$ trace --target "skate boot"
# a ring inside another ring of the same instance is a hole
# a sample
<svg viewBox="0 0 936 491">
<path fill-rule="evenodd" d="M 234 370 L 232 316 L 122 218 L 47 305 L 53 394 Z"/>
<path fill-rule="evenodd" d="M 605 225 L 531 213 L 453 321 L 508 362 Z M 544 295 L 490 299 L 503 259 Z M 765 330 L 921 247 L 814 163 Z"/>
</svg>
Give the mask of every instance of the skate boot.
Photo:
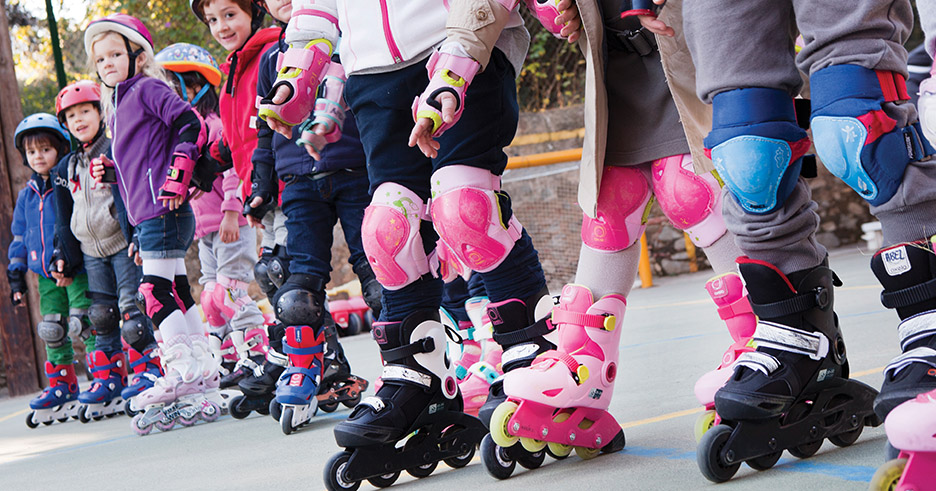
<svg viewBox="0 0 936 491">
<path fill-rule="evenodd" d="M 281 407 L 280 421 L 283 432 L 288 435 L 302 425 L 307 424 L 316 413 L 318 408 L 316 397 L 323 372 L 324 364 L 325 336 L 324 329 L 320 328 L 318 334 L 311 326 L 288 326 L 285 331 L 286 335 L 283 348 L 289 359 L 289 365 L 282 375 L 276 390 L 276 401 Z"/>
<path fill-rule="evenodd" d="M 324 356 L 325 371 L 316 396 L 319 409 L 329 413 L 335 411 L 340 403 L 349 408 L 353 408 L 361 401 L 361 396 L 368 386 L 368 382 L 364 379 L 351 374 L 350 365 L 345 356 L 343 349 L 338 340 L 336 327 L 333 323 L 325 326 L 325 338 L 327 350 Z"/>
<path fill-rule="evenodd" d="M 464 412 L 473 415 L 477 415 L 480 408 L 486 402 L 491 386 L 503 373 L 501 368 L 503 351 L 495 342 L 490 341 L 486 343 L 487 352 L 482 359 L 468 368 L 466 377 L 459 381 L 459 386 L 464 402 Z"/>
<path fill-rule="evenodd" d="M 755 350 L 750 345 L 756 326 L 756 317 L 753 313 L 741 280 L 740 276 L 734 273 L 727 273 L 711 279 L 706 283 L 705 287 L 718 308 L 718 314 L 725 322 L 734 342 L 724 353 L 719 367 L 703 375 L 695 384 L 694 391 L 698 401 L 705 407 L 705 411 L 697 418 L 694 430 L 696 441 L 700 441 L 705 432 L 719 422 L 714 409 L 714 398 L 716 391 L 722 387 L 732 375 L 737 360 L 740 355 Z"/>
<path fill-rule="evenodd" d="M 247 375 L 259 369 L 265 358 L 268 344 L 265 331 L 260 328 L 254 328 L 246 332 L 236 330 L 231 332 L 230 336 L 239 360 L 232 369 L 220 379 L 220 388 L 224 389 L 236 386 Z"/>
<path fill-rule="evenodd" d="M 92 419 L 96 421 L 123 412 L 125 404 L 121 394 L 126 386 L 127 370 L 123 352 L 119 351 L 109 356 L 102 351 L 98 350 L 89 355 L 89 364 L 91 365 L 94 378 L 89 390 L 80 394 L 78 399 L 81 404 L 78 414 L 81 423 L 88 423 Z"/>
<path fill-rule="evenodd" d="M 460 346 L 461 350 L 456 363 L 456 379 L 460 382 L 468 376 L 470 367 L 480 361 L 482 353 L 481 343 L 473 337 L 474 328 L 471 322 L 460 322 L 457 324 L 458 328 L 458 332 L 462 340 Z"/>
<path fill-rule="evenodd" d="M 220 364 L 218 360 L 212 353 L 209 343 L 209 337 L 206 332 L 202 334 L 189 335 L 192 347 L 192 355 L 200 366 L 202 372 L 203 388 L 203 406 L 207 402 L 211 402 L 221 410 L 221 414 L 226 414 L 228 411 L 228 401 L 236 394 L 230 393 L 233 391 L 220 391 Z"/>
<path fill-rule="evenodd" d="M 270 345 L 266 355 L 266 360 L 260 368 L 249 373 L 237 384 L 243 395 L 234 397 L 230 402 L 229 406 L 230 414 L 236 419 L 242 419 L 248 416 L 250 412 L 255 411 L 263 415 L 271 414 L 271 409 L 276 408 L 274 418 L 279 422 L 281 407 L 275 404 L 275 398 L 276 385 L 287 365 L 288 361 L 286 355 L 282 354 L 282 341 L 285 331 L 281 323 L 269 327 L 270 331 L 269 338 Z"/>
<path fill-rule="evenodd" d="M 885 307 L 895 309 L 901 320 L 898 331 L 902 353 L 887 366 L 881 391 L 874 403 L 875 412 L 883 419 L 894 408 L 905 401 L 912 399 L 918 394 L 936 389 L 936 287 L 936 257 L 932 241 L 923 240 L 918 242 L 900 244 L 880 250 L 872 257 L 871 268 L 884 288 L 881 298 Z"/>
<path fill-rule="evenodd" d="M 544 336 L 553 334 L 555 328 L 547 317 L 553 306 L 551 298 L 546 290 L 526 300 L 512 299 L 495 303 L 488 303 L 487 314 L 493 328 L 493 339 L 503 348 L 502 369 L 505 374 L 514 369 L 529 366 L 538 355 L 555 348 L 555 344 Z M 478 411 L 479 417 L 487 426 L 495 408 L 506 400 L 501 379 L 497 379 L 490 386 L 488 398 Z"/>
<path fill-rule="evenodd" d="M 43 390 L 41 394 L 29 402 L 30 411 L 27 416 L 26 423 L 29 428 L 36 428 L 40 424 L 51 425 L 54 421 L 65 422 L 71 417 L 77 417 L 79 405 L 78 401 L 79 391 L 74 364 L 60 365 L 55 365 L 46 360 L 45 367 L 46 374 L 49 380 L 49 386 Z"/>
<path fill-rule="evenodd" d="M 478 419 L 464 413 L 452 362 L 446 352 L 446 334 L 437 310 L 413 312 L 400 322 L 377 322 L 371 331 L 380 348 L 384 366 L 381 378 L 383 383 L 376 395 L 365 399 L 354 409 L 348 418 L 334 428 L 336 443 L 346 449 L 334 455 L 325 466 L 325 487 L 331 491 L 353 489 L 366 478 L 374 486 L 385 487 L 391 485 L 403 470 L 415 477 L 425 477 L 432 473 L 441 461 L 454 468 L 465 467 L 473 457 L 475 448 L 487 431 Z"/>
<path fill-rule="evenodd" d="M 141 409 L 134 404 L 135 397 L 144 391 L 152 387 L 157 379 L 162 376 L 160 361 L 155 349 L 146 350 L 142 354 L 128 345 L 126 347 L 129 359 L 129 367 L 133 372 L 133 376 L 128 377 L 128 385 L 121 393 L 121 397 L 126 401 L 125 410 L 128 416 L 133 416 Z"/>
<path fill-rule="evenodd" d="M 864 383 L 849 379 L 844 343 L 833 306 L 833 287 L 842 284 L 825 262 L 815 267 L 785 275 L 770 263 L 739 257 L 739 270 L 747 285 L 752 310 L 759 318 L 754 338 L 758 350 L 742 354 L 737 361 L 733 375 L 715 395 L 715 405 L 722 422 L 704 434 L 697 451 L 697 462 L 704 476 L 714 482 L 726 482 L 736 473 L 742 461 L 758 471 L 768 469 L 776 463 L 785 449 L 800 459 L 814 455 L 826 437 L 835 445 L 846 446 L 857 440 L 864 426 L 878 426 L 880 421 L 871 408 L 876 391 Z"/>
<path fill-rule="evenodd" d="M 583 459 L 594 458 L 600 451 L 615 452 L 624 448 L 624 435 L 619 424 L 607 411 L 612 395 L 617 372 L 618 350 L 626 301 L 621 295 L 608 295 L 595 302 L 588 288 L 577 285 L 567 285 L 563 289 L 558 305 L 553 311 L 550 322 L 558 329 L 558 344 L 556 349 L 545 352 L 536 357 L 531 366 L 507 371 L 503 378 L 503 387 L 508 399 L 495 409 L 490 420 L 491 433 L 482 445 L 482 459 L 490 474 L 500 479 L 509 477 L 515 466 L 510 450 L 518 442 L 532 456 L 549 448 L 549 453 L 557 458 L 564 458 L 574 450 Z"/>
<path fill-rule="evenodd" d="M 178 335 L 160 343 L 160 349 L 165 375 L 157 380 L 153 387 L 136 396 L 135 407 L 142 407 L 142 412 L 133 417 L 131 425 L 134 432 L 141 436 L 149 434 L 155 426 L 161 431 L 170 431 L 178 421 L 183 426 L 193 426 L 199 419 L 209 422 L 215 421 L 221 413 L 221 408 L 206 399 L 202 365 L 193 355 L 192 342 L 188 335 Z"/>
<path fill-rule="evenodd" d="M 870 491 L 908 491 L 913 490 L 922 491 L 936 489 L 933 478 L 936 474 L 936 389 L 910 399 L 893 409 L 887 417 L 885 427 L 888 439 L 900 452 L 898 457 L 887 462 L 879 468 L 871 480 Z"/>
</svg>

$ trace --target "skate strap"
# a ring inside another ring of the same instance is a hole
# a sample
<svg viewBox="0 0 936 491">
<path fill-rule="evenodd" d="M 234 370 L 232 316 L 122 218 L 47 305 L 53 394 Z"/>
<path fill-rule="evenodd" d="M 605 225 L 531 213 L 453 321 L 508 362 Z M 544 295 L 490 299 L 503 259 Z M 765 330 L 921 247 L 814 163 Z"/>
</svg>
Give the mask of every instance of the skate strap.
<svg viewBox="0 0 936 491">
<path fill-rule="evenodd" d="M 719 317 L 723 320 L 728 320 L 743 314 L 754 313 L 750 302 L 747 296 L 744 296 L 726 305 L 720 306 L 717 310 Z"/>
<path fill-rule="evenodd" d="M 284 379 L 288 379 L 291 375 L 299 373 L 308 377 L 313 381 L 317 380 L 317 376 L 321 375 L 321 371 L 319 367 L 315 364 L 314 368 L 308 368 L 293 366 L 288 367 L 282 375 L 281 378 Z"/>
<path fill-rule="evenodd" d="M 287 354 L 298 355 L 312 355 L 316 354 L 323 353 L 324 349 L 324 344 L 320 344 L 315 346 L 303 348 L 299 347 L 295 347 L 289 346 L 286 342 L 283 345 L 283 352 Z"/>
<path fill-rule="evenodd" d="M 758 347 L 770 348 L 803 355 L 817 361 L 825 357 L 829 350 L 829 341 L 822 333 L 805 331 L 781 324 L 765 321 L 759 321 L 752 339 Z"/>
<path fill-rule="evenodd" d="M 502 355 L 502 366 L 506 366 L 512 362 L 526 358 L 532 359 L 536 356 L 540 349 L 539 345 L 532 343 L 524 343 L 515 345 L 504 351 Z"/>
<path fill-rule="evenodd" d="M 432 381 L 432 376 L 402 365 L 387 364 L 384 367 L 380 378 L 385 382 L 390 381 L 406 382 L 426 387 L 431 387 Z"/>
<path fill-rule="evenodd" d="M 817 307 L 822 308 L 828 305 L 831 300 L 831 298 L 826 289 L 822 287 L 817 288 L 806 292 L 800 293 L 790 298 L 776 302 L 761 304 L 750 301 L 752 310 L 759 318 L 766 319 L 773 319 L 805 312 Z"/>
<path fill-rule="evenodd" d="M 936 311 L 930 311 L 915 315 L 903 320 L 898 327 L 898 334 L 902 350 L 906 350 L 908 346 L 921 339 L 936 334 Z"/>
<path fill-rule="evenodd" d="M 288 359 L 284 354 L 278 352 L 271 348 L 267 352 L 266 359 L 269 363 L 283 367 L 287 367 Z"/>
<path fill-rule="evenodd" d="M 936 279 L 932 279 L 923 283 L 908 288 L 889 292 L 884 290 L 881 294 L 881 301 L 884 306 L 891 309 L 911 306 L 920 303 L 936 298 Z"/>
<path fill-rule="evenodd" d="M 516 344 L 523 343 L 552 332 L 556 328 L 548 318 L 544 318 L 527 327 L 506 333 L 500 333 L 495 330 L 492 337 L 496 342 L 502 346 L 511 346 Z"/>
<path fill-rule="evenodd" d="M 897 374 L 903 369 L 913 364 L 920 363 L 924 364 L 936 369 L 936 349 L 925 347 L 919 347 L 901 354 L 890 362 L 885 369 L 885 373 L 890 373 Z"/>
<path fill-rule="evenodd" d="M 470 366 L 468 370 L 469 373 L 475 374 L 486 380 L 488 384 L 492 384 L 500 375 L 494 366 L 486 362 L 478 362 Z"/>
<path fill-rule="evenodd" d="M 375 396 L 370 396 L 365 398 L 358 403 L 358 406 L 370 406 L 374 411 L 378 413 L 382 411 L 386 408 L 386 404 L 379 398 Z"/>
<path fill-rule="evenodd" d="M 435 349 L 435 343 L 432 337 L 427 337 L 411 343 L 394 349 L 381 350 L 381 356 L 386 363 L 391 363 L 416 354 L 427 353 L 432 353 Z"/>
<path fill-rule="evenodd" d="M 592 328 L 602 329 L 608 331 L 613 331 L 615 327 L 615 316 L 608 314 L 594 314 L 582 313 L 565 310 L 553 309 L 551 317 L 551 321 L 553 325 L 564 324 L 569 324 Z"/>
<path fill-rule="evenodd" d="M 780 367 L 780 362 L 773 356 L 767 353 L 753 351 L 744 353 L 737 358 L 737 365 L 761 372 L 768 376 Z"/>
<path fill-rule="evenodd" d="M 589 376 L 589 372 L 587 367 L 578 363 L 572 356 L 566 353 L 555 350 L 550 350 L 543 353 L 537 357 L 537 360 L 554 360 L 565 365 L 569 371 L 574 381 L 579 385 L 585 382 Z"/>
<path fill-rule="evenodd" d="M 129 367 L 135 371 L 136 367 L 142 364 L 151 362 L 153 361 L 152 352 L 151 350 L 149 353 L 143 353 L 140 358 L 136 360 L 129 363 Z"/>
</svg>

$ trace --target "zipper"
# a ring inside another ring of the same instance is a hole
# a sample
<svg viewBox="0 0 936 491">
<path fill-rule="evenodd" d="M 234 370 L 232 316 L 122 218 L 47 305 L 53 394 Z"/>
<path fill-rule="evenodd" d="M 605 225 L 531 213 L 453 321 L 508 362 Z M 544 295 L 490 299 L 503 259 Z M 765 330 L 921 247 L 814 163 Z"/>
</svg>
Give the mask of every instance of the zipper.
<svg viewBox="0 0 936 491">
<path fill-rule="evenodd" d="M 130 198 L 128 190 L 123 177 L 123 173 L 119 172 L 119 167 L 117 157 L 118 152 L 116 147 L 118 140 L 116 132 L 117 125 L 117 103 L 119 87 L 119 83 L 115 86 L 114 95 L 114 124 L 112 130 L 112 161 L 114 165 L 116 173 L 124 190 L 127 195 L 124 199 L 127 200 L 125 208 L 129 222 L 132 223 L 137 222 L 131 213 Z"/>
<path fill-rule="evenodd" d="M 45 197 L 49 194 L 48 190 L 44 195 L 39 192 L 40 200 L 39 206 L 40 220 L 40 230 L 41 248 L 40 261 L 44 275 L 47 279 L 50 277 L 45 261 L 45 250 L 44 227 L 44 213 L 43 215 Z"/>
<path fill-rule="evenodd" d="M 104 256 L 100 241 L 96 234 L 95 234 L 91 225 L 90 213 L 85 213 L 86 223 L 87 229 L 93 240 L 96 252 L 102 257 Z M 91 208 L 91 202 L 89 186 L 85 185 L 82 191 L 85 197 L 85 201 L 90 211 Z M 90 182 L 90 165 L 88 169 L 89 170 L 88 175 Z M 79 180 L 82 178 L 79 174 Z"/>
<path fill-rule="evenodd" d="M 154 205 L 157 204 L 156 197 L 153 185 L 151 168 L 147 168 L 147 177 L 149 182 L 149 186 L 151 193 L 152 201 Z"/>
<path fill-rule="evenodd" d="M 381 13 L 382 17 L 382 22 L 385 38 L 391 55 L 395 63 L 399 63 L 403 61 L 402 56 L 395 42 L 390 25 L 387 0 L 380 0 Z"/>
</svg>

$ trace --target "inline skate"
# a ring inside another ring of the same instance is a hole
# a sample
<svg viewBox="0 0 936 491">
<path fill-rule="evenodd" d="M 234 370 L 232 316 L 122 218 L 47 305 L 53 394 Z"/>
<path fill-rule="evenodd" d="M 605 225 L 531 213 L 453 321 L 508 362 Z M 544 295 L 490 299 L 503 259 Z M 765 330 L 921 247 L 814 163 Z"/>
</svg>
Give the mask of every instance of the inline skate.
<svg viewBox="0 0 936 491">
<path fill-rule="evenodd" d="M 125 408 L 125 413 L 131 417 L 136 415 L 139 409 L 135 408 L 133 400 L 138 395 L 144 391 L 152 387 L 157 379 L 162 376 L 159 357 L 156 349 L 150 349 L 140 353 L 129 345 L 125 345 L 129 360 L 129 367 L 133 372 L 132 376 L 128 374 L 128 385 L 121 393 L 121 397 L 126 401 Z"/>
<path fill-rule="evenodd" d="M 446 331 L 440 320 L 438 311 L 416 311 L 399 322 L 379 322 L 374 324 L 372 333 L 379 346 L 384 364 L 381 387 L 375 396 L 364 399 L 352 412 L 348 419 L 338 424 L 334 431 L 337 444 L 346 449 L 334 455 L 325 466 L 324 476 L 326 488 L 332 491 L 357 489 L 363 479 L 378 487 L 390 486 L 404 470 L 414 477 L 426 477 L 434 471 L 440 461 L 454 468 L 465 467 L 470 461 L 486 430 L 478 419 L 464 413 L 462 401 L 456 380 L 454 364 L 447 354 Z"/>
<path fill-rule="evenodd" d="M 885 420 L 885 427 L 888 439 L 894 447 L 900 450 L 899 456 L 879 467 L 872 479 L 870 487 L 870 491 L 936 491 L 936 415 L 936 390 L 919 395 L 901 404 L 892 410 Z"/>
<path fill-rule="evenodd" d="M 93 374 L 93 382 L 89 389 L 78 396 L 78 400 L 81 404 L 78 413 L 79 419 L 83 424 L 93 420 L 97 421 L 105 417 L 110 417 L 124 411 L 125 403 L 121 395 L 126 385 L 127 371 L 123 352 L 119 351 L 109 356 L 102 351 L 97 350 L 88 355 L 88 362 Z"/>
<path fill-rule="evenodd" d="M 78 399 L 79 389 L 74 364 L 55 365 L 46 360 L 45 367 L 46 374 L 49 380 L 49 386 L 42 391 L 40 395 L 29 402 L 30 411 L 26 418 L 26 423 L 29 428 L 35 429 L 39 424 L 50 425 L 55 421 L 66 422 L 69 417 L 77 417 L 79 405 Z"/>
<path fill-rule="evenodd" d="M 844 343 L 833 306 L 833 287 L 842 285 L 826 263 L 785 275 L 772 264 L 743 257 L 738 259 L 740 272 L 747 286 L 752 310 L 759 317 L 754 339 L 757 350 L 740 355 L 733 375 L 715 395 L 715 407 L 722 421 L 703 435 L 696 454 L 698 466 L 705 477 L 714 482 L 726 482 L 736 473 L 743 461 L 756 470 L 765 470 L 775 465 L 784 450 L 799 458 L 812 456 L 826 439 L 838 446 L 848 446 L 855 442 L 865 426 L 876 426 L 881 423 L 871 407 L 877 391 L 861 382 L 850 379 Z"/>
<path fill-rule="evenodd" d="M 237 386 L 240 381 L 249 374 L 258 370 L 265 359 L 269 343 L 264 328 L 257 327 L 245 331 L 234 330 L 229 334 L 233 350 L 236 354 L 237 360 L 234 366 L 228 369 L 226 374 L 221 377 L 219 388 L 225 389 Z M 222 350 L 226 347 L 223 343 Z"/>
<path fill-rule="evenodd" d="M 715 393 L 727 382 L 734 370 L 735 363 L 740 355 L 755 350 L 750 345 L 756 326 L 756 317 L 752 311 L 740 276 L 734 273 L 725 273 L 709 280 L 705 287 L 718 308 L 718 314 L 725 323 L 734 342 L 724 353 L 720 365 L 715 369 L 703 375 L 695 384 L 694 392 L 697 399 L 706 409 L 697 419 L 693 429 L 697 444 L 707 430 L 719 422 L 715 409 L 714 400 Z"/>
<path fill-rule="evenodd" d="M 288 359 L 282 352 L 282 344 L 285 328 L 280 324 L 269 326 L 269 346 L 264 364 L 260 368 L 249 373 L 237 384 L 243 395 L 236 396 L 230 401 L 229 408 L 230 414 L 236 419 L 246 418 L 253 410 L 263 415 L 271 414 L 271 408 L 275 405 L 275 397 L 276 385 L 287 365 Z M 273 418 L 279 421 L 280 405 L 272 409 L 276 413 Z"/>
</svg>

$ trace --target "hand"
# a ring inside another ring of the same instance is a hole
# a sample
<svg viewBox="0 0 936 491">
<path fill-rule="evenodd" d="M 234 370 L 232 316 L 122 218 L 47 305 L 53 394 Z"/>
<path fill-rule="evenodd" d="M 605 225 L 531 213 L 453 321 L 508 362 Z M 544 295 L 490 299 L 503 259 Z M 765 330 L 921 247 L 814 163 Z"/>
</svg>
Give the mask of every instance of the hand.
<svg viewBox="0 0 936 491">
<path fill-rule="evenodd" d="M 247 213 L 246 217 L 250 226 L 255 228 L 266 229 L 262 224 L 262 220 L 254 217 L 253 215 Z M 262 197 L 256 196 L 249 204 L 251 208 L 257 208 L 261 206 L 264 202 Z"/>
<path fill-rule="evenodd" d="M 675 36 L 675 30 L 654 16 L 639 15 L 638 18 L 641 24 L 644 28 L 657 35 L 671 37 Z M 666 0 L 653 0 L 653 3 L 657 5 L 663 5 Z"/>
<path fill-rule="evenodd" d="M 65 277 L 63 276 L 60 278 L 56 278 L 56 286 L 61 287 L 66 287 L 70 286 L 73 282 L 73 278 L 69 277 Z"/>
<path fill-rule="evenodd" d="M 53 265 L 51 273 L 52 277 L 56 280 L 57 283 L 65 277 L 63 272 L 65 268 L 65 260 L 57 260 Z"/>
<path fill-rule="evenodd" d="M 577 7 L 573 0 L 561 0 L 556 7 L 562 13 L 556 19 L 557 23 L 565 24 L 560 32 L 560 36 L 567 39 L 570 44 L 577 42 L 581 34 L 581 19 L 578 12 Z"/>
<path fill-rule="evenodd" d="M 13 292 L 12 295 L 13 304 L 16 306 L 23 306 L 23 304 L 21 304 L 23 297 L 23 293 L 21 292 Z"/>
<path fill-rule="evenodd" d="M 93 178 L 97 183 L 101 183 L 103 177 L 105 172 L 105 165 L 112 166 L 113 162 L 108 158 L 102 154 L 97 158 L 92 161 L 91 170 L 91 174 Z"/>
<path fill-rule="evenodd" d="M 273 118 L 269 118 L 266 122 L 271 129 L 288 139 L 292 139 L 292 127 Z M 290 94 L 290 88 L 284 85 L 281 85 L 276 92 L 271 100 L 273 104 L 277 105 L 285 103 L 288 99 Z"/>
<path fill-rule="evenodd" d="M 219 233 L 222 242 L 227 244 L 235 242 L 239 239 L 239 229 L 237 213 L 233 211 L 225 211 L 219 227 Z"/>
<path fill-rule="evenodd" d="M 311 135 L 307 133 L 305 134 L 306 138 L 311 144 L 305 144 L 303 145 L 310 156 L 317 161 L 322 160 L 320 152 L 327 144 L 327 141 L 324 135 L 326 131 L 325 125 L 319 124 L 314 127 L 314 131 Z"/>
<path fill-rule="evenodd" d="M 142 266 L 142 259 L 139 253 L 136 243 L 133 240 L 128 246 L 128 257 L 132 258 L 137 266 Z"/>
<path fill-rule="evenodd" d="M 418 146 L 421 152 L 429 158 L 433 158 L 437 157 L 440 146 L 439 142 L 433 139 L 432 134 L 433 134 L 434 122 L 428 118 L 420 118 L 416 123 L 409 138 L 408 145 L 410 147 Z M 436 97 L 441 104 L 442 119 L 444 123 L 453 123 L 457 102 L 455 96 L 448 92 L 443 92 Z"/>
<path fill-rule="evenodd" d="M 182 206 L 185 203 L 187 196 L 176 195 L 174 196 L 166 197 L 160 196 L 158 199 L 162 201 L 164 206 L 168 206 L 170 210 L 175 210 Z"/>
</svg>

